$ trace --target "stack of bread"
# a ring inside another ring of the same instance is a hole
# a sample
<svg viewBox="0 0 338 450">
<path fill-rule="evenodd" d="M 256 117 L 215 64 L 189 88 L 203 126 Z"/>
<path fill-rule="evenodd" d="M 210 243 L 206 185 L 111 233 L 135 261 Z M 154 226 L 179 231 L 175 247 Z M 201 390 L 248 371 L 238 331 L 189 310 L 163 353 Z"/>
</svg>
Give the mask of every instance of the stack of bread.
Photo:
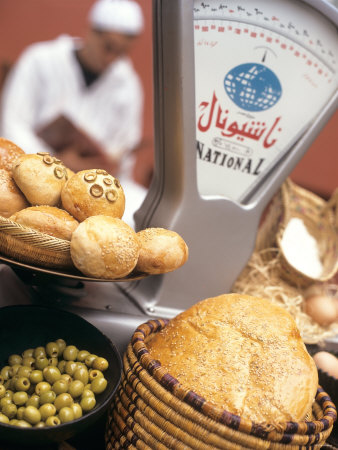
<svg viewBox="0 0 338 450">
<path fill-rule="evenodd" d="M 83 274 L 90 277 L 109 279 L 117 279 L 125 277 L 133 272 L 149 274 L 156 274 L 170 272 L 182 266 L 188 258 L 188 248 L 182 237 L 176 232 L 163 228 L 149 228 L 137 232 L 122 220 L 125 208 L 125 194 L 119 180 L 102 169 L 85 170 L 74 173 L 63 164 L 61 160 L 47 153 L 27 154 L 12 142 L 2 138 L 0 142 L 0 216 L 7 219 L 1 232 L 8 231 L 8 222 L 14 223 L 25 229 L 30 229 L 58 240 L 66 241 L 69 246 L 71 263 Z M 44 264 L 36 255 L 35 265 Z M 9 251 L 7 245 L 5 253 Z"/>
<path fill-rule="evenodd" d="M 213 449 L 218 448 L 251 449 L 320 448 L 330 434 L 336 417 L 336 409 L 329 397 L 318 385 L 318 375 L 315 363 L 306 349 L 293 318 L 284 308 L 272 304 L 269 300 L 242 294 L 225 294 L 200 301 L 170 320 L 164 319 L 152 320 L 139 326 L 132 338 L 125 355 L 122 382 L 111 407 L 106 437 L 112 448 L 119 444 L 126 447 L 129 442 L 141 449 L 144 444 L 157 448 L 191 448 Z"/>
</svg>

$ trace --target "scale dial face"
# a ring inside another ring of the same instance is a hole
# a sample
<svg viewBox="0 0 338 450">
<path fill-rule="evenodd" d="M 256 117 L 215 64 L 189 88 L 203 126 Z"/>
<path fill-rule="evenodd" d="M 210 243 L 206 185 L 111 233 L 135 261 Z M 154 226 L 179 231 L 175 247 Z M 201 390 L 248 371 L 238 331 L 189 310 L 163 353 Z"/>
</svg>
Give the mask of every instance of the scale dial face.
<svg viewBox="0 0 338 450">
<path fill-rule="evenodd" d="M 282 157 L 302 135 L 336 91 L 338 83 L 337 69 L 338 51 L 337 29 L 328 18 L 302 1 L 290 0 L 231 0 L 223 1 L 215 0 L 201 1 L 194 0 L 195 85 L 196 91 L 197 181 L 200 195 L 225 197 L 241 203 L 247 202 L 252 191 L 265 175 L 271 171 Z"/>
</svg>

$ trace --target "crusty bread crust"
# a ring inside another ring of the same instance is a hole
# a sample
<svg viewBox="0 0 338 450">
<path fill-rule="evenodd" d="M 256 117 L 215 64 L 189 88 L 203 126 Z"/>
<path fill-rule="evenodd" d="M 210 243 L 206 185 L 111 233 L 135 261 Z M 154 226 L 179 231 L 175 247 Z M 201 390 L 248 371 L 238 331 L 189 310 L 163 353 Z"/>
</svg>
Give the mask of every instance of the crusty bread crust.
<svg viewBox="0 0 338 450">
<path fill-rule="evenodd" d="M 201 301 L 176 317 L 160 332 L 150 337 L 147 346 L 152 357 L 160 362 L 165 369 L 185 386 L 219 407 L 256 422 L 281 423 L 289 420 L 296 421 L 303 420 L 311 409 L 318 385 L 318 374 L 313 360 L 306 349 L 293 318 L 287 311 L 267 300 L 239 294 L 227 294 Z"/>
<path fill-rule="evenodd" d="M 18 211 L 30 205 L 23 194 L 15 183 L 10 172 L 4 169 L 0 169 L 0 215 L 4 217 L 9 218 L 13 214 Z"/>
</svg>

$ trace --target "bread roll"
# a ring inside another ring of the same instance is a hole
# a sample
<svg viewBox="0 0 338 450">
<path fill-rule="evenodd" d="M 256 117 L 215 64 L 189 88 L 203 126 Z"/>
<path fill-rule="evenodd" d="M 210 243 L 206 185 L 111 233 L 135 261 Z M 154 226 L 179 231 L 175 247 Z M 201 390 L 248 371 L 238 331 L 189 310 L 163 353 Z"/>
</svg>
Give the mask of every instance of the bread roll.
<svg viewBox="0 0 338 450">
<path fill-rule="evenodd" d="M 63 208 L 80 221 L 84 220 L 88 217 L 95 215 L 105 215 L 118 218 L 122 218 L 125 207 L 125 197 L 124 192 L 118 179 L 109 174 L 104 169 L 94 169 L 90 170 L 85 170 L 78 172 L 69 179 L 62 191 L 61 196 Z"/>
<path fill-rule="evenodd" d="M 160 332 L 150 337 L 146 344 L 152 358 L 160 361 L 162 366 L 184 386 L 198 394 L 215 405 L 232 413 L 259 423 L 275 423 L 303 420 L 311 409 L 318 385 L 317 369 L 301 338 L 295 322 L 291 315 L 284 309 L 267 300 L 246 295 L 228 294 L 201 301 L 177 316 Z"/>
<path fill-rule="evenodd" d="M 70 246 L 71 257 L 75 266 L 84 274 L 91 277 L 99 278 L 112 279 L 121 278 L 128 275 L 135 267 L 139 254 L 139 244 L 134 230 L 128 225 L 120 219 L 102 215 L 98 215 L 89 217 L 82 222 L 73 233 Z"/>
<path fill-rule="evenodd" d="M 1 169 L 5 169 L 10 172 L 12 171 L 12 167 L 13 163 L 17 158 L 25 153 L 22 149 L 12 142 L 4 138 L 0 138 L 0 167 Z"/>
<path fill-rule="evenodd" d="M 140 243 L 140 253 L 136 268 L 137 271 L 149 274 L 159 274 L 173 271 L 182 266 L 188 260 L 188 248 L 184 240 L 178 233 L 162 228 L 148 228 L 138 232 L 137 236 Z"/>
<path fill-rule="evenodd" d="M 44 152 L 34 154 L 26 154 L 19 157 L 13 165 L 13 177 L 15 181 L 28 200 L 33 205 L 44 205 L 55 206 L 60 203 L 61 191 L 66 181 L 67 177 L 66 169 L 60 160 Z"/>
<path fill-rule="evenodd" d="M 36 206 L 34 207 L 29 207 L 18 212 L 11 217 L 12 220 L 22 225 L 58 238 L 70 241 L 73 232 L 77 227 L 79 223 L 67 212 L 54 206 Z"/>
<path fill-rule="evenodd" d="M 4 217 L 9 218 L 13 214 L 18 211 L 30 205 L 23 194 L 17 186 L 14 181 L 12 177 L 11 173 L 4 169 L 0 169 L 0 215 Z"/>
</svg>

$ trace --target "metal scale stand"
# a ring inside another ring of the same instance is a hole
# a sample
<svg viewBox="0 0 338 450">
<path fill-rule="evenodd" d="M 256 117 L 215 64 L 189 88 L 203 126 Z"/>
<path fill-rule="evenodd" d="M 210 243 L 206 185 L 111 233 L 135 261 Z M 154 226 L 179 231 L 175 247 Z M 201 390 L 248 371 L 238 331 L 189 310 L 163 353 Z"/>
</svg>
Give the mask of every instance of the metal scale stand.
<svg viewBox="0 0 338 450">
<path fill-rule="evenodd" d="M 76 290 L 69 279 L 55 278 L 59 305 L 81 315 L 104 332 L 123 352 L 135 328 L 152 317 L 171 317 L 202 299 L 228 292 L 252 253 L 261 215 L 272 197 L 296 165 L 337 107 L 338 64 L 337 11 L 332 5 L 323 0 L 153 0 L 155 131 L 155 174 L 146 199 L 135 215 L 137 230 L 157 226 L 172 229 L 181 234 L 189 246 L 189 260 L 182 268 L 169 274 L 153 276 L 129 283 L 87 282 L 74 298 Z"/>
</svg>

